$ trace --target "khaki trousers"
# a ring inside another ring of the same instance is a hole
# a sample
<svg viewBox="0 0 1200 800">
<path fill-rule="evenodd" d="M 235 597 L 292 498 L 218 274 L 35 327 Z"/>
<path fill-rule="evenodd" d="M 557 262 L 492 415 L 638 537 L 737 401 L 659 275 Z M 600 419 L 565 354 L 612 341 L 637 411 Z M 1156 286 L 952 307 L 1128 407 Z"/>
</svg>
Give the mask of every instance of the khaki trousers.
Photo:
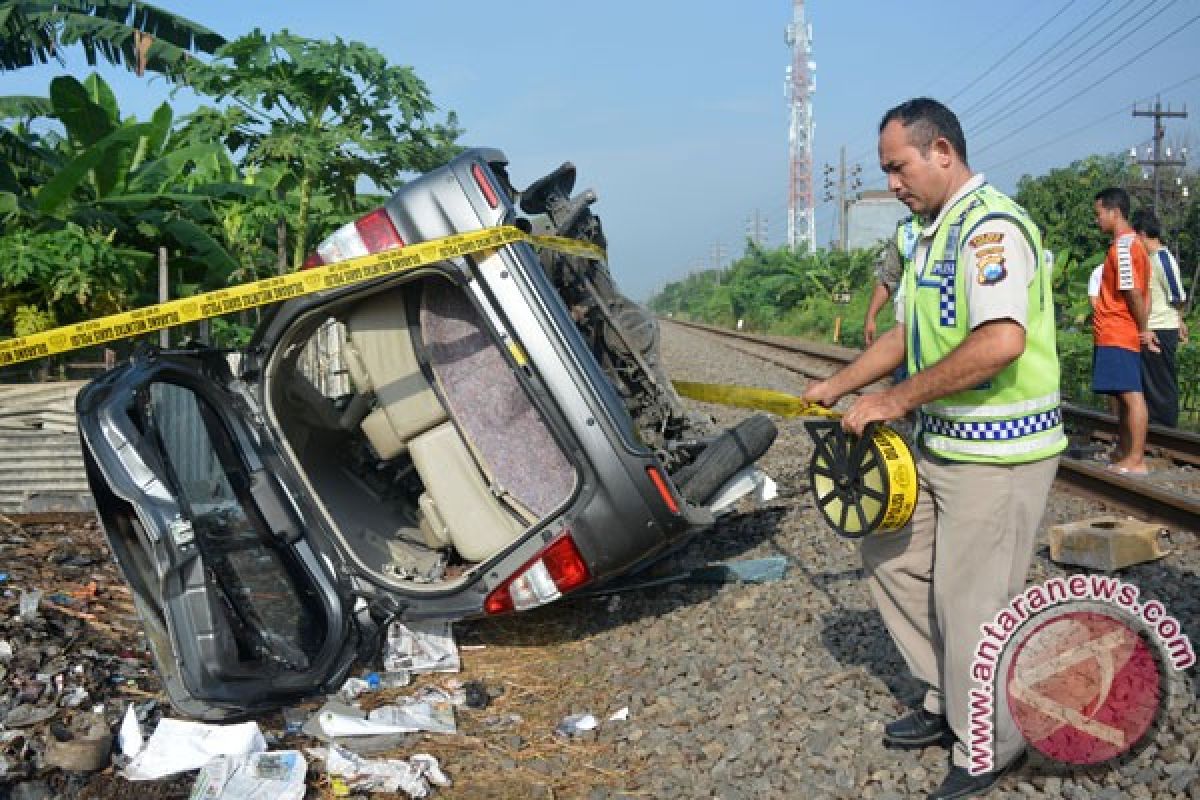
<svg viewBox="0 0 1200 800">
<path fill-rule="evenodd" d="M 1025 587 L 1038 529 L 1058 463 L 1058 457 L 1022 465 L 993 465 L 947 461 L 919 451 L 915 453 L 919 478 L 918 501 L 910 525 L 898 532 L 870 534 L 861 541 L 861 553 L 869 587 L 887 628 L 914 676 L 930 685 L 923 703 L 927 711 L 945 715 L 958 740 L 953 749 L 953 764 L 963 767 L 969 766 L 969 691 L 976 686 L 969 671 L 982 633 L 980 628 Z M 997 769 L 1010 763 L 1024 749 L 1023 739 L 1008 713 L 998 712 L 994 721 L 994 763 Z"/>
</svg>

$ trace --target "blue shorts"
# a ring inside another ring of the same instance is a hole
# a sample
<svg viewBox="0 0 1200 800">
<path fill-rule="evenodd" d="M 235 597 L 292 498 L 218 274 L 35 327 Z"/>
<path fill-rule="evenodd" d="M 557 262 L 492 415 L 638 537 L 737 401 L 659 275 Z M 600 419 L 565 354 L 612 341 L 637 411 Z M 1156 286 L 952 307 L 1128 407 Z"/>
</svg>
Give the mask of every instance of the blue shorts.
<svg viewBox="0 0 1200 800">
<path fill-rule="evenodd" d="M 1112 346 L 1095 346 L 1093 356 L 1093 369 L 1092 390 L 1099 394 L 1119 394 L 1129 392 L 1142 392 L 1141 365 L 1141 357 L 1140 352 Z"/>
</svg>

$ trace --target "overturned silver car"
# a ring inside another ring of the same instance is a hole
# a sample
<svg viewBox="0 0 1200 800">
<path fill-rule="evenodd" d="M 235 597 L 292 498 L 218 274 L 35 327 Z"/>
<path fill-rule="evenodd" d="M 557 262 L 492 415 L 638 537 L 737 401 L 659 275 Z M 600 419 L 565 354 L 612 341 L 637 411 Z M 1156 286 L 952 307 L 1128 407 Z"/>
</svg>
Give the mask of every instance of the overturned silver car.
<svg viewBox="0 0 1200 800">
<path fill-rule="evenodd" d="M 730 477 L 760 457 L 774 440 L 775 426 L 759 415 L 724 433 L 686 415 L 658 361 L 655 320 L 618 292 L 603 264 L 519 243 L 272 306 L 247 350 L 234 356 L 217 350 L 145 351 L 87 386 L 76 402 L 89 480 L 111 547 L 131 588 L 171 701 L 181 713 L 216 720 L 269 708 L 339 685 L 355 661 L 374 659 L 387 624 L 398 619 L 453 619 L 529 609 L 644 568 L 713 522 L 705 504 Z M 590 190 L 574 193 L 575 169 L 567 164 L 518 193 L 509 183 L 503 152 L 477 149 L 408 184 L 381 208 L 329 236 L 310 261 L 322 264 L 500 224 L 605 244 Z"/>
</svg>

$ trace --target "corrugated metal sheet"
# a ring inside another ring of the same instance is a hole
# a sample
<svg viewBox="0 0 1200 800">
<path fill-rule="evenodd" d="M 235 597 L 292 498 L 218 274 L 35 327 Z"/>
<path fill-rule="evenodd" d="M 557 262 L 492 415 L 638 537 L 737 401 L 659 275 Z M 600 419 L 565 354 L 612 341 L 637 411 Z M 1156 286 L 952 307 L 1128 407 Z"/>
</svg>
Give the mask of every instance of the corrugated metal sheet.
<svg viewBox="0 0 1200 800">
<path fill-rule="evenodd" d="M 74 399 L 83 381 L 0 386 L 0 513 L 16 513 L 37 510 L 85 510 L 90 502 L 74 414 Z"/>
</svg>

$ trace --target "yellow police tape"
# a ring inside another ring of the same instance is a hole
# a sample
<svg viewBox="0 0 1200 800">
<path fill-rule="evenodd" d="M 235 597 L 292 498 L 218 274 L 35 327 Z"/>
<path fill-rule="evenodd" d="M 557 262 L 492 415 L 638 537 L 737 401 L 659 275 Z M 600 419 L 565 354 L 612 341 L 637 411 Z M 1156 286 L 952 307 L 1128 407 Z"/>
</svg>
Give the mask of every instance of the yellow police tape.
<svg viewBox="0 0 1200 800">
<path fill-rule="evenodd" d="M 731 385 L 673 381 L 673 385 L 681 396 L 705 402 L 746 408 L 773 413 L 786 417 L 822 417 L 840 420 L 841 413 L 817 404 L 808 402 L 797 396 L 780 391 Z"/>
<path fill-rule="evenodd" d="M 0 367 L 144 334 L 167 328 L 397 274 L 452 258 L 476 253 L 519 242 L 601 261 L 605 260 L 604 250 L 593 244 L 563 237 L 530 235 L 513 226 L 498 226 L 492 228 L 440 238 L 289 274 L 260 280 L 111 315 L 26 336 L 0 341 Z"/>
<path fill-rule="evenodd" d="M 841 413 L 784 392 L 740 386 L 674 381 L 674 386 L 680 395 L 701 401 L 765 411 L 788 417 L 809 417 L 806 427 L 814 443 L 814 453 L 809 465 L 809 477 L 818 509 L 835 532 L 850 538 L 859 538 L 875 531 L 895 531 L 907 524 L 915 508 L 917 496 L 917 474 L 911 450 L 903 437 L 890 427 L 880 424 L 870 426 L 866 439 L 846 433 L 840 426 Z"/>
</svg>

